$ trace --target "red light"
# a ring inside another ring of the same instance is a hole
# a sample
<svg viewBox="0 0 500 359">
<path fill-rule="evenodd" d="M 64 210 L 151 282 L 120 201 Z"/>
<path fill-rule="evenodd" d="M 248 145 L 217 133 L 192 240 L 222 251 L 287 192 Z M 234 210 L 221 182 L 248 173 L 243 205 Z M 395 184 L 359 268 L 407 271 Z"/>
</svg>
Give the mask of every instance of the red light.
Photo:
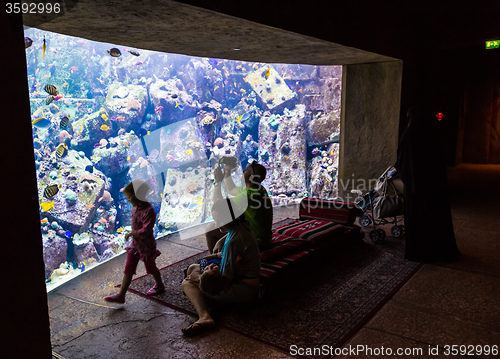
<svg viewBox="0 0 500 359">
<path fill-rule="evenodd" d="M 438 113 L 437 112 L 436 117 L 438 120 L 439 121 L 440 121 L 444 118 L 444 114 L 442 113 Z"/>
</svg>

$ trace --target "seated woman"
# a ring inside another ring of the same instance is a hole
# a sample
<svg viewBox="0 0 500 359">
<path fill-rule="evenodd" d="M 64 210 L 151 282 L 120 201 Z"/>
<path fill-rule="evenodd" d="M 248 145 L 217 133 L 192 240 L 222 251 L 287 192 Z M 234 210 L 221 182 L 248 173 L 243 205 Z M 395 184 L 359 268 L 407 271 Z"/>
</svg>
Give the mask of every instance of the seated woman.
<svg viewBox="0 0 500 359">
<path fill-rule="evenodd" d="M 215 323 L 208 312 L 205 300 L 205 296 L 219 303 L 242 303 L 250 301 L 257 296 L 259 287 L 260 269 L 260 253 L 256 237 L 250 226 L 246 221 L 234 218 L 230 199 L 217 201 L 212 208 L 212 216 L 221 232 L 227 232 L 224 242 L 221 246 L 222 251 L 208 257 L 218 256 L 221 260 L 220 267 L 214 263 L 207 266 L 201 276 L 198 267 L 190 266 L 186 277 L 182 283 L 182 289 L 197 311 L 198 320 L 182 330 L 185 335 L 193 336 L 213 327 Z M 216 280 L 210 281 L 211 277 Z M 202 292 L 200 285 L 204 288 Z"/>
</svg>

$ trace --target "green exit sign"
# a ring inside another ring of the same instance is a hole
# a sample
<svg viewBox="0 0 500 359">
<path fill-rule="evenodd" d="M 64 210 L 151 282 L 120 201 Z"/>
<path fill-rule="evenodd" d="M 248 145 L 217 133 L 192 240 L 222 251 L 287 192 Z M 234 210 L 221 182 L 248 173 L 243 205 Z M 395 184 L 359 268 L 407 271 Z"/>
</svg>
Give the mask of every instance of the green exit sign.
<svg viewBox="0 0 500 359">
<path fill-rule="evenodd" d="M 489 41 L 486 41 L 486 49 L 489 49 L 500 48 L 500 40 L 493 40 Z"/>
</svg>

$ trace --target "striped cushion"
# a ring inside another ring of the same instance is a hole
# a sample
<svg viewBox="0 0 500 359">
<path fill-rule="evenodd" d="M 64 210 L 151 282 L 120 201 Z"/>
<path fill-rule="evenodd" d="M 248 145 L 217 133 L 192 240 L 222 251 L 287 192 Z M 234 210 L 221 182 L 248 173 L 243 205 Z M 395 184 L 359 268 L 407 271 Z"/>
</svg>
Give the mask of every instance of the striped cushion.
<svg viewBox="0 0 500 359">
<path fill-rule="evenodd" d="M 304 220 L 279 227 L 274 230 L 275 233 L 306 240 L 311 242 L 313 246 L 325 240 L 333 239 L 335 236 L 345 232 L 348 228 L 340 224 L 322 220 Z"/>
<path fill-rule="evenodd" d="M 260 271 L 262 282 L 268 286 L 280 287 L 284 285 L 293 283 L 297 276 L 312 270 L 318 262 L 319 256 L 319 248 L 309 248 L 303 250 L 297 251 L 289 254 L 283 257 L 269 262 L 262 262 Z"/>
<path fill-rule="evenodd" d="M 352 225 L 359 214 L 359 210 L 354 203 L 343 202 L 331 200 L 325 200 L 313 198 L 305 198 L 300 202 L 299 215 L 300 219 L 321 219 L 347 225 Z"/>
</svg>

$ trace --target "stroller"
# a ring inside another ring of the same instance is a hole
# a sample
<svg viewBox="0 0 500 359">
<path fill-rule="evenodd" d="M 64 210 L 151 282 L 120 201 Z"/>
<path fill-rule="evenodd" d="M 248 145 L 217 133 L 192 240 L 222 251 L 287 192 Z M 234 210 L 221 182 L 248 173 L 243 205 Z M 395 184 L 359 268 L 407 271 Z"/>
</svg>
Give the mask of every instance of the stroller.
<svg viewBox="0 0 500 359">
<path fill-rule="evenodd" d="M 404 236 L 404 225 L 400 224 L 404 219 L 403 183 L 399 177 L 395 168 L 391 166 L 384 172 L 378 180 L 375 188 L 364 194 L 358 190 L 352 190 L 351 192 L 357 194 L 359 199 L 356 204 L 364 214 L 359 218 L 359 222 L 362 227 L 366 227 L 373 223 L 374 229 L 369 232 L 370 239 L 374 242 L 383 241 L 386 237 L 385 231 L 381 228 L 377 228 L 377 226 L 388 224 L 392 224 L 391 233 L 394 238 L 400 238 Z"/>
</svg>

